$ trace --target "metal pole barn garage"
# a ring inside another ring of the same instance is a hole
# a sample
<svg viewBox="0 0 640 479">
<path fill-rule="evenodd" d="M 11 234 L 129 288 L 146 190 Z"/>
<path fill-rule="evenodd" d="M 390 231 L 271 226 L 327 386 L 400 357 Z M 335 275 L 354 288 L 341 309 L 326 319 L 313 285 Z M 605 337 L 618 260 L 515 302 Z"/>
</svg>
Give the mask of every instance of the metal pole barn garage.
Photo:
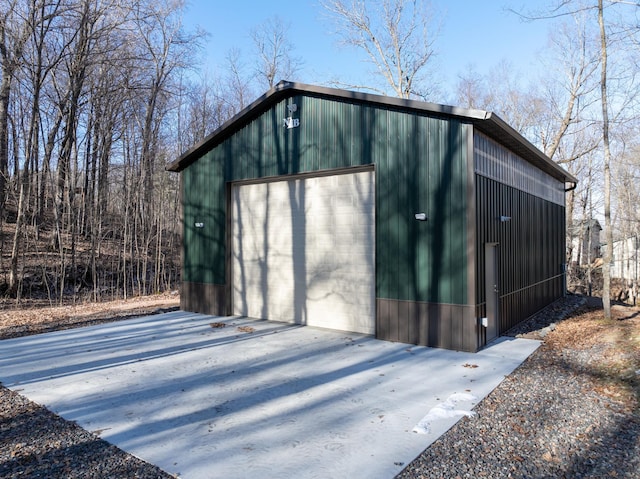
<svg viewBox="0 0 640 479">
<path fill-rule="evenodd" d="M 577 179 L 558 166 L 494 113 L 282 81 L 171 164 L 168 171 L 180 172 L 184 221 L 181 307 L 186 310 L 218 315 L 237 315 L 371 334 L 382 339 L 472 352 L 565 294 L 565 190 L 575 187 Z"/>
</svg>

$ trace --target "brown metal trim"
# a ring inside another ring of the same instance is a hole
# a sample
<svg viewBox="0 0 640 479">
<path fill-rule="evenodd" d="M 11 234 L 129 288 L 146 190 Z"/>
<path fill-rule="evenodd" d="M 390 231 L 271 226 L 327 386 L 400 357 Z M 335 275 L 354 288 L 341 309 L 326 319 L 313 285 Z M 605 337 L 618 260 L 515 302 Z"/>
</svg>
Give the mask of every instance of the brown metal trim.
<svg viewBox="0 0 640 479">
<path fill-rule="evenodd" d="M 370 164 L 368 165 L 360 165 L 347 167 L 328 169 L 319 170 L 286 175 L 269 176 L 228 182 L 232 187 L 256 184 L 260 184 L 287 181 L 291 181 L 303 179 L 352 174 L 363 172 L 375 171 L 375 164 Z"/>
</svg>

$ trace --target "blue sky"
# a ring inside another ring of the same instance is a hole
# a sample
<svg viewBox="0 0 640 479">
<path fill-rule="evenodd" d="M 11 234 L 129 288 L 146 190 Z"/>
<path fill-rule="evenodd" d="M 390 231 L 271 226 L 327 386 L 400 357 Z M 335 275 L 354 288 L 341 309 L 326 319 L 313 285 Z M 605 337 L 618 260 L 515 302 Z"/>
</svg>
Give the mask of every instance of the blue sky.
<svg viewBox="0 0 640 479">
<path fill-rule="evenodd" d="M 320 84 L 326 83 L 338 76 L 344 81 L 361 82 L 370 74 L 371 66 L 364 62 L 362 54 L 356 50 L 339 45 L 339 39 L 333 32 L 333 25 L 317 0 L 237 0 L 233 1 L 207 0 L 190 0 L 184 19 L 185 27 L 193 29 L 196 25 L 209 32 L 203 57 L 205 68 L 213 72 L 220 68 L 228 51 L 234 46 L 247 54 L 252 47 L 249 31 L 274 15 L 290 25 L 290 41 L 295 47 L 294 54 L 302 59 L 303 67 L 298 77 L 289 80 Z M 437 67 L 442 77 L 442 87 L 448 94 L 454 90 L 457 76 L 466 71 L 469 65 L 473 65 L 478 73 L 486 74 L 501 61 L 506 60 L 525 78 L 533 78 L 540 68 L 537 58 L 546 48 L 550 23 L 543 21 L 525 22 L 506 9 L 522 10 L 528 4 L 522 0 L 431 0 L 440 15 L 442 25 L 436 45 Z"/>
</svg>

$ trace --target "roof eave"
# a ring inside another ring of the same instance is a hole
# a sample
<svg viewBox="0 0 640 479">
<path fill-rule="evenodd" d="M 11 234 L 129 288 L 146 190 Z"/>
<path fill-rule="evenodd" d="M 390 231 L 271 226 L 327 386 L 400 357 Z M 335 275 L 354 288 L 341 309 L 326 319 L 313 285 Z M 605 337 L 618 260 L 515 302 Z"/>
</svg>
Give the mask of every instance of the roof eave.
<svg viewBox="0 0 640 479">
<path fill-rule="evenodd" d="M 181 155 L 178 159 L 171 163 L 166 167 L 166 171 L 179 172 L 186 168 L 198 158 L 201 151 L 215 145 L 220 140 L 231 134 L 238 126 L 241 122 L 243 124 L 258 116 L 261 112 L 265 110 L 275 101 L 287 94 L 287 87 L 281 82 L 276 85 L 228 120 L 206 137 Z"/>
<path fill-rule="evenodd" d="M 176 160 L 166 167 L 167 171 L 178 172 L 183 170 L 199 157 L 202 150 L 212 148 L 219 141 L 225 138 L 245 124 L 265 111 L 274 103 L 281 99 L 301 93 L 321 97 L 327 97 L 377 105 L 384 105 L 404 109 L 419 110 L 445 116 L 451 116 L 476 120 L 484 119 L 488 115 L 486 111 L 466 109 L 451 106 L 366 93 L 285 81 L 282 81 L 224 123 L 213 132 L 184 153 Z"/>
<path fill-rule="evenodd" d="M 482 132 L 499 141 L 544 171 L 566 183 L 577 183 L 577 179 L 555 163 L 497 115 L 483 110 L 468 109 L 413 100 L 378 95 L 285 81 L 281 81 L 275 86 L 223 124 L 212 133 L 183 154 L 178 159 L 167 166 L 167 171 L 180 172 L 200 157 L 205 150 L 210 149 L 268 109 L 277 101 L 300 93 L 318 97 L 324 97 L 388 107 L 425 112 L 448 117 L 454 117 L 472 123 Z"/>
<path fill-rule="evenodd" d="M 476 122 L 479 130 L 499 141 L 516 153 L 528 160 L 539 168 L 555 177 L 557 179 L 566 183 L 577 183 L 578 179 L 565 170 L 551 159 L 524 137 L 516 130 L 494 113 L 487 111 L 487 116 L 484 121 Z"/>
</svg>

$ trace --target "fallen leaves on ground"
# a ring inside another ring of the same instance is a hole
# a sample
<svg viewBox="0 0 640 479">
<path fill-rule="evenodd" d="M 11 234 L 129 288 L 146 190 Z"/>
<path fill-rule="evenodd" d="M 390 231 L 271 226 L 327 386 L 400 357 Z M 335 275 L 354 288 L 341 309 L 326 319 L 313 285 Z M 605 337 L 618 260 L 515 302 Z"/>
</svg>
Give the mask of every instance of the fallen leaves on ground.
<svg viewBox="0 0 640 479">
<path fill-rule="evenodd" d="M 27 301 L 18 306 L 13 303 L 0 303 L 0 339 L 4 339 L 56 330 L 89 325 L 89 324 L 110 321 L 175 309 L 179 308 L 179 295 L 167 293 L 165 294 L 135 297 L 124 300 L 118 300 L 103 302 L 85 302 L 68 305 L 56 306 L 44 306 L 40 303 Z"/>
<path fill-rule="evenodd" d="M 640 308 L 621 305 L 613 305 L 612 310 L 612 320 L 606 320 L 602 308 L 583 308 L 567 319 L 558 323 L 558 327 L 545 339 L 546 345 L 560 354 L 568 364 L 574 362 L 580 357 L 584 359 L 579 362 L 589 364 L 589 372 L 601 381 L 596 388 L 600 393 L 624 403 L 631 408 L 635 408 L 640 398 L 640 376 L 636 372 L 640 366 Z"/>
</svg>

